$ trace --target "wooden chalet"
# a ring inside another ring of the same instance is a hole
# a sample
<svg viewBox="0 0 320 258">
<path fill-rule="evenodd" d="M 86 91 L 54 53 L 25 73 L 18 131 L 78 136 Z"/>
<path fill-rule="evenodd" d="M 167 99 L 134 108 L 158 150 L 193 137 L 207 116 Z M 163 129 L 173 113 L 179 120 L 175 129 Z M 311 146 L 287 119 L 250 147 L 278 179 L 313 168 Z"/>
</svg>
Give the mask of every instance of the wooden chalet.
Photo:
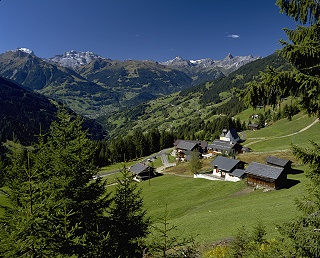
<svg viewBox="0 0 320 258">
<path fill-rule="evenodd" d="M 174 144 L 174 145 L 178 159 L 183 160 L 189 160 L 193 151 L 198 151 L 201 158 L 202 154 L 207 152 L 207 149 L 208 143 L 204 141 L 183 140 L 176 140 Z"/>
<path fill-rule="evenodd" d="M 154 175 L 153 167 L 146 165 L 142 163 L 137 163 L 129 168 L 129 171 L 133 173 L 135 175 L 135 179 L 138 181 L 140 181 L 148 179 L 153 177 Z"/>
<path fill-rule="evenodd" d="M 254 130 L 254 131 L 259 129 L 259 125 L 255 124 L 248 124 L 248 129 L 250 130 Z"/>
<path fill-rule="evenodd" d="M 287 178 L 287 174 L 284 168 L 280 167 L 273 166 L 256 162 L 252 162 L 245 170 L 245 172 L 247 176 L 247 184 L 254 187 L 258 186 L 275 189 L 283 188 L 286 183 Z"/>
</svg>

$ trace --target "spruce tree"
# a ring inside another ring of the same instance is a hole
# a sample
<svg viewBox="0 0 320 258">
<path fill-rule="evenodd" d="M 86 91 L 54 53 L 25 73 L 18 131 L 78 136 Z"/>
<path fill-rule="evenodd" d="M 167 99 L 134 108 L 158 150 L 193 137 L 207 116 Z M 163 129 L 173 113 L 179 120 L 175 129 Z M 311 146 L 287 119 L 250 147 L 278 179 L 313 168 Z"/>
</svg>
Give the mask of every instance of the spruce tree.
<svg viewBox="0 0 320 258">
<path fill-rule="evenodd" d="M 130 172 L 124 167 L 121 173 L 121 177 L 117 179 L 117 185 L 113 199 L 113 203 L 110 210 L 111 224 L 110 238 L 112 243 L 112 257 L 141 257 L 144 246 L 142 241 L 148 233 L 148 229 L 151 221 L 146 216 L 146 212 L 143 208 L 143 201 L 141 195 L 141 189 L 138 189 L 138 184 L 134 182 L 132 173 Z"/>
<path fill-rule="evenodd" d="M 300 0 L 278 0 L 277 4 L 280 8 L 281 12 L 291 17 L 296 21 L 300 23 L 295 30 L 284 29 L 289 41 L 280 40 L 283 47 L 278 53 L 291 65 L 290 69 L 281 71 L 269 66 L 266 71 L 261 73 L 259 79 L 253 81 L 247 84 L 247 88 L 239 94 L 246 104 L 256 107 L 260 105 L 271 105 L 276 106 L 285 97 L 290 95 L 299 99 L 301 106 L 310 114 L 320 116 L 320 80 L 319 76 L 320 68 L 320 24 L 319 20 L 320 6 L 319 2 L 315 0 L 310 0 L 304 1 Z"/>
<path fill-rule="evenodd" d="M 280 41 L 284 47 L 279 52 L 287 61 L 292 66 L 290 70 L 282 71 L 269 67 L 266 72 L 260 74 L 260 79 L 249 83 L 247 89 L 240 93 L 240 97 L 242 97 L 246 103 L 252 106 L 272 104 L 273 105 L 279 104 L 282 98 L 290 95 L 299 98 L 302 108 L 312 115 L 320 117 L 320 19 L 320 3 L 316 0 L 279 0 L 275 3 L 280 7 L 281 12 L 291 17 L 301 24 L 294 30 L 284 29 L 290 42 Z M 320 257 L 320 154 L 320 144 L 311 141 L 311 147 L 305 149 L 295 146 L 293 148 L 293 153 L 305 163 L 309 165 L 310 169 L 306 174 L 310 181 L 306 196 L 297 201 L 298 209 L 303 213 L 300 217 L 281 226 L 281 232 L 291 240 L 293 244 L 293 249 L 296 257 Z"/>
<path fill-rule="evenodd" d="M 10 158 L 10 164 L 6 170 L 5 182 L 8 190 L 7 192 L 10 203 L 5 209 L 5 215 L 1 223 L 0 254 L 4 257 L 76 257 L 80 256 L 95 257 L 107 257 L 109 251 L 107 247 L 109 220 L 104 213 L 110 202 L 109 197 L 101 180 L 90 181 L 91 177 L 96 174 L 97 170 L 93 163 L 95 150 L 92 142 L 86 137 L 86 132 L 82 130 L 82 121 L 79 117 L 73 118 L 63 109 L 58 114 L 58 121 L 52 123 L 48 136 L 39 135 L 39 142 L 22 153 L 14 150 Z"/>
</svg>

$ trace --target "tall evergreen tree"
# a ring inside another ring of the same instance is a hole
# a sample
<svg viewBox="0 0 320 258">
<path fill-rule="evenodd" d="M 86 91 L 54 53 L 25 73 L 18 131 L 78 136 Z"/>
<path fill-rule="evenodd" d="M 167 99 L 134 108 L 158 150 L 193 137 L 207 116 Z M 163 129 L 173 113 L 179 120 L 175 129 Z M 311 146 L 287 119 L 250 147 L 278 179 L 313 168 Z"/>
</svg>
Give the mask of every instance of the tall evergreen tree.
<svg viewBox="0 0 320 258">
<path fill-rule="evenodd" d="M 21 155 L 21 152 L 14 150 L 10 158 L 11 162 L 6 171 L 6 185 L 9 189 L 7 193 L 10 204 L 5 210 L 5 215 L 1 223 L 0 254 L 4 257 L 64 257 L 79 256 L 106 257 L 108 252 L 107 247 L 109 219 L 103 214 L 110 202 L 109 197 L 105 189 L 105 184 L 99 180 L 88 182 L 97 171 L 93 164 L 94 152 L 93 144 L 87 137 L 81 126 L 82 122 L 81 118 L 73 118 L 63 109 L 58 114 L 58 121 L 52 123 L 48 136 L 39 136 L 39 142 L 31 148 L 27 148 L 27 155 Z"/>
<path fill-rule="evenodd" d="M 133 179 L 133 175 L 125 168 L 123 168 L 121 177 L 117 179 L 117 184 L 114 197 L 113 198 L 113 204 L 110 211 L 112 225 L 110 233 L 110 238 L 112 242 L 112 257 L 141 257 L 143 247 L 141 244 L 143 239 L 148 233 L 148 228 L 150 224 L 150 220 L 146 216 L 146 212 L 143 208 L 143 202 L 140 188 L 139 190 L 137 184 Z"/>
<path fill-rule="evenodd" d="M 270 66 L 267 71 L 261 74 L 260 80 L 249 83 L 247 89 L 240 93 L 240 96 L 249 104 L 253 106 L 270 104 L 274 105 L 280 102 L 281 98 L 290 95 L 299 97 L 301 106 L 310 114 L 320 117 L 320 18 L 320 2 L 317 0 L 277 0 L 277 3 L 283 13 L 291 17 L 301 24 L 294 30 L 284 29 L 290 42 L 280 41 L 283 45 L 283 49 L 279 52 L 292 66 L 291 70 L 283 71 L 278 71 Z M 281 231 L 292 240 L 295 252 L 297 257 L 320 257 L 320 154 L 320 145 L 312 141 L 312 148 L 302 149 L 294 145 L 293 150 L 294 154 L 302 160 L 305 164 L 309 164 L 311 170 L 307 172 L 307 176 L 310 180 L 310 185 L 307 190 L 307 196 L 297 202 L 299 210 L 302 210 L 302 216 L 282 226 Z"/>
<path fill-rule="evenodd" d="M 289 42 L 282 40 L 280 42 L 284 47 L 278 52 L 291 65 L 291 69 L 284 71 L 279 71 L 269 66 L 266 71 L 260 74 L 260 78 L 247 84 L 247 88 L 239 94 L 248 105 L 255 107 L 259 105 L 275 105 L 279 104 L 282 98 L 291 95 L 299 98 L 301 106 L 309 113 L 320 116 L 320 80 L 319 76 L 320 68 L 320 21 L 319 23 L 320 3 L 316 0 L 279 0 L 276 2 L 282 12 L 301 23 L 295 30 L 283 29 L 288 36 Z"/>
</svg>

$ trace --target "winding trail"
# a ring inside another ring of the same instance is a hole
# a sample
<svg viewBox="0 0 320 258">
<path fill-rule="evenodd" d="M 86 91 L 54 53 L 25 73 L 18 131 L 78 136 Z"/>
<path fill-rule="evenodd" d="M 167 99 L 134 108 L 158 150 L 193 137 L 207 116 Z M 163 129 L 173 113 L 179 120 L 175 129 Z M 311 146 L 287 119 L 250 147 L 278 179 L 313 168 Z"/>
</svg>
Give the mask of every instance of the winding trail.
<svg viewBox="0 0 320 258">
<path fill-rule="evenodd" d="M 309 125 L 296 132 L 286 135 L 281 136 L 267 137 L 251 138 L 247 138 L 250 139 L 256 139 L 258 140 L 249 143 L 245 145 L 247 147 L 253 144 L 266 140 L 282 138 L 289 137 L 305 131 L 312 127 L 314 125 L 318 122 L 319 122 L 319 118 L 318 118 Z"/>
</svg>

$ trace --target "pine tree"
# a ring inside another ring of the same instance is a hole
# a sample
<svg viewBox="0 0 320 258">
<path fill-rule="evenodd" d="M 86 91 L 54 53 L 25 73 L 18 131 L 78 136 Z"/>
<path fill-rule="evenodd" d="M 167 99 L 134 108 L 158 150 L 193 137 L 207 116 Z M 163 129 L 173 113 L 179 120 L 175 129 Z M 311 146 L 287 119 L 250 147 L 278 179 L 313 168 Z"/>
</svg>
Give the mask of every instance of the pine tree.
<svg viewBox="0 0 320 258">
<path fill-rule="evenodd" d="M 320 68 L 320 24 L 319 20 L 320 4 L 318 1 L 314 0 L 301 1 L 297 0 L 278 0 L 277 2 L 282 12 L 291 17 L 301 24 L 295 30 L 283 29 L 288 37 L 288 42 L 281 40 L 280 42 L 283 46 L 279 53 L 291 66 L 290 70 L 280 71 L 269 66 L 266 71 L 260 73 L 260 78 L 247 84 L 247 88 L 239 94 L 246 104 L 255 107 L 259 105 L 271 105 L 275 106 L 280 103 L 281 99 L 290 95 L 296 97 L 300 100 L 301 107 L 311 114 L 320 116 L 320 80 L 319 76 Z"/>
<path fill-rule="evenodd" d="M 41 135 L 37 144 L 23 152 L 28 155 L 21 155 L 21 152 L 14 150 L 10 158 L 11 162 L 7 168 L 6 183 L 10 204 L 5 210 L 5 216 L 2 221 L 0 247 L 0 254 L 4 257 L 65 257 L 78 256 L 107 257 L 107 247 L 109 219 L 103 214 L 110 203 L 109 197 L 101 180 L 89 181 L 97 171 L 93 163 L 94 153 L 93 143 L 86 136 L 86 132 L 82 131 L 82 121 L 79 117 L 73 118 L 63 109 L 58 114 L 58 121 L 52 123 L 48 136 Z"/>
<path fill-rule="evenodd" d="M 283 48 L 279 53 L 282 56 L 293 66 L 290 70 L 282 71 L 269 67 L 266 72 L 261 73 L 260 80 L 249 83 L 247 89 L 240 93 L 240 97 L 242 97 L 246 103 L 252 106 L 271 104 L 275 105 L 279 103 L 283 97 L 290 95 L 298 98 L 302 107 L 310 114 L 320 117 L 320 19 L 320 2 L 317 0 L 277 0 L 277 4 L 280 8 L 281 12 L 291 17 L 301 24 L 294 30 L 284 29 L 290 42 L 281 41 Z M 299 209 L 303 215 L 292 221 L 285 224 L 281 227 L 281 232 L 291 240 L 297 257 L 320 257 L 320 154 L 320 145 L 314 142 L 311 142 L 312 147 L 304 149 L 296 146 L 293 147 L 293 153 L 302 160 L 305 164 L 309 164 L 311 170 L 306 174 L 310 181 L 310 185 L 307 190 L 308 195 L 296 202 Z"/>
<path fill-rule="evenodd" d="M 146 212 L 143 208 L 143 201 L 141 195 L 141 191 L 138 187 L 137 183 L 133 181 L 133 175 L 124 167 L 121 172 L 122 173 L 121 177 L 117 179 L 117 184 L 113 200 L 113 204 L 110 210 L 111 224 L 110 238 L 112 242 L 112 257 L 141 257 L 143 247 L 142 240 L 148 233 L 148 228 L 150 224 L 150 220 L 146 216 Z"/>
</svg>

